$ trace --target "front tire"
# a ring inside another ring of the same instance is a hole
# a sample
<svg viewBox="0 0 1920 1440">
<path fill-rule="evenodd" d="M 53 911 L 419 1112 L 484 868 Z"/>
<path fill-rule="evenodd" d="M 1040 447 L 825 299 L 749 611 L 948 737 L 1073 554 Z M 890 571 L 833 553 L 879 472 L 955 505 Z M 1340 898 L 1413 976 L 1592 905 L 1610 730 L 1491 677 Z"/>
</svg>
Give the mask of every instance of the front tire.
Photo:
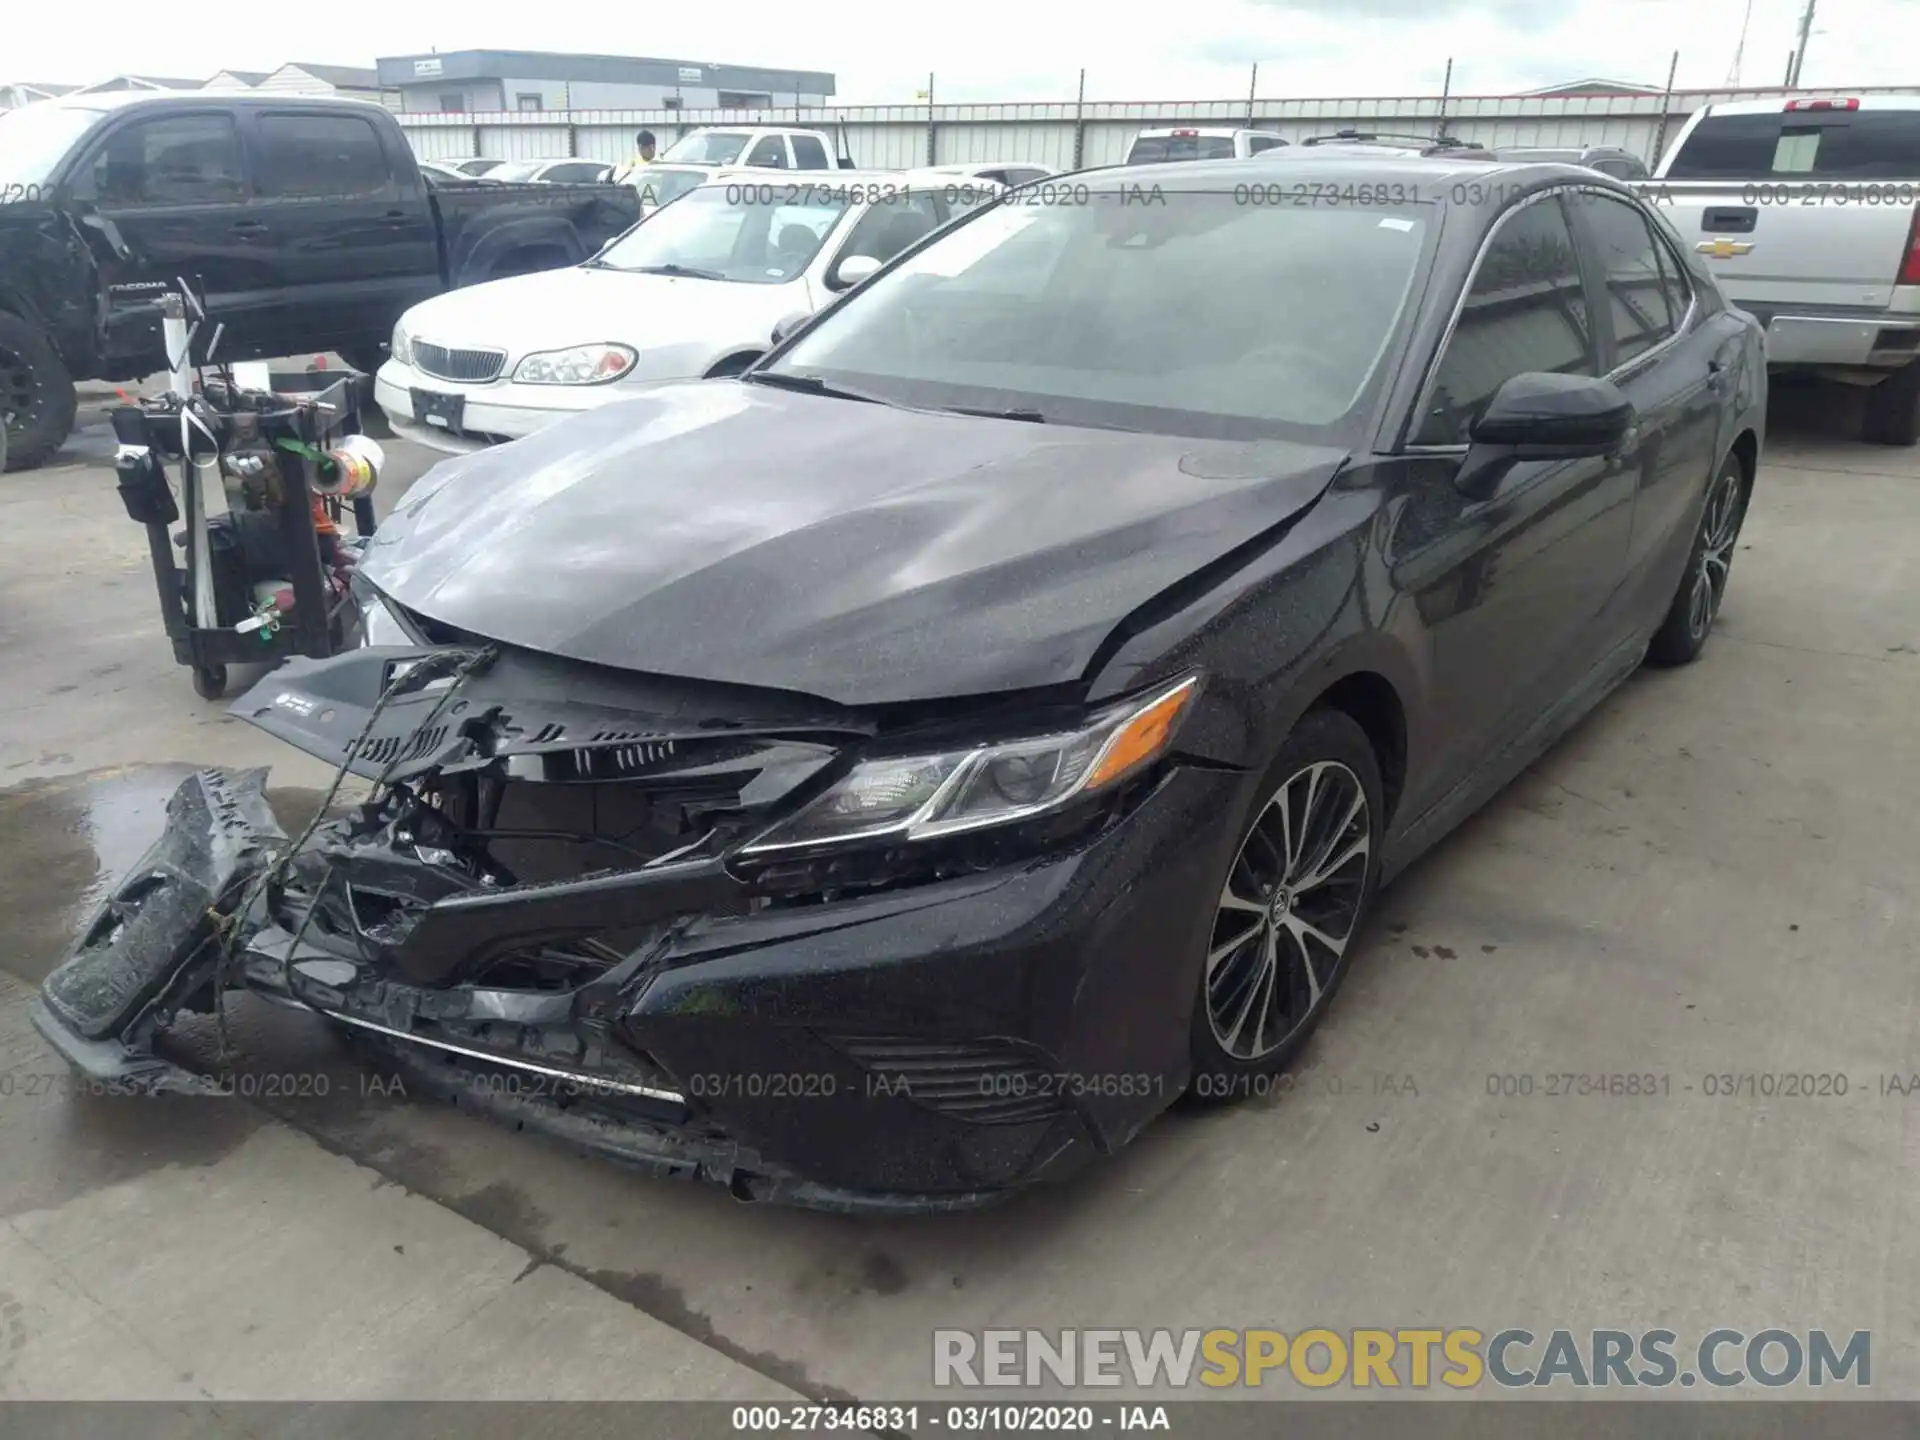
<svg viewBox="0 0 1920 1440">
<path fill-rule="evenodd" d="M 1724 599 L 1737 540 L 1745 515 L 1752 485 L 1738 456 L 1728 455 L 1711 488 L 1678 590 L 1667 614 L 1649 645 L 1647 660 L 1657 667 L 1671 667 L 1691 663 L 1701 652 Z"/>
<path fill-rule="evenodd" d="M 73 378 L 47 335 L 13 314 L 0 312 L 0 422 L 7 430 L 5 471 L 23 471 L 39 467 L 54 455 L 71 432 L 78 407 Z"/>
<path fill-rule="evenodd" d="M 1323 708 L 1307 714 L 1288 737 L 1259 786 L 1254 809 L 1242 822 L 1233 857 L 1216 902 L 1191 1025 L 1194 1100 L 1219 1104 L 1252 1093 L 1251 1079 L 1277 1074 L 1306 1042 L 1336 993 L 1374 896 L 1385 813 L 1377 758 L 1362 728 L 1344 712 Z"/>
</svg>

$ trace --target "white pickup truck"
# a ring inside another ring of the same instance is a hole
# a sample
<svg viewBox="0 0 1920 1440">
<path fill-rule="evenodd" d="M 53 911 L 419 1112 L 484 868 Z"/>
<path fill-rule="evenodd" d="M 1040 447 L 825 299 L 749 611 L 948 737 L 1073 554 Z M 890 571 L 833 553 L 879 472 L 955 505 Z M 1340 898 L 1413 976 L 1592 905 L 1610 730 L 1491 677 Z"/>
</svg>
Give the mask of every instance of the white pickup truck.
<svg viewBox="0 0 1920 1440">
<path fill-rule="evenodd" d="M 650 164 L 619 173 L 623 181 L 641 190 L 643 212 L 649 212 L 725 172 L 735 169 L 816 171 L 853 168 L 853 162 L 825 131 L 800 127 L 752 126 L 748 127 L 712 127 L 695 130 L 675 141 Z"/>
<path fill-rule="evenodd" d="M 1637 186 L 1707 261 L 1728 299 L 1766 326 L 1769 370 L 1802 372 L 1870 389 L 1866 406 L 1865 439 L 1888 445 L 1912 445 L 1920 440 L 1920 95 L 1734 101 L 1704 107 L 1689 117 L 1652 177 Z"/>
</svg>

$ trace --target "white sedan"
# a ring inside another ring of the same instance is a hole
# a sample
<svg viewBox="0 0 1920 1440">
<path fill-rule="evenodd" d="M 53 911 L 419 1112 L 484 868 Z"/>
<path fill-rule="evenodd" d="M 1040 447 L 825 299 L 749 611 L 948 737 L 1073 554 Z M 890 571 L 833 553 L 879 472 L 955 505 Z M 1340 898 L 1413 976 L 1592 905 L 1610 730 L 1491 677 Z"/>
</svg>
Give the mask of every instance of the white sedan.
<svg viewBox="0 0 1920 1440">
<path fill-rule="evenodd" d="M 389 358 L 376 375 L 376 398 L 397 433 L 444 451 L 462 453 L 529 434 L 576 412 L 614 401 L 649 383 L 739 373 L 770 347 L 775 327 L 813 313 L 949 220 L 1005 192 L 997 185 L 947 174 L 839 171 L 813 177 L 754 174 L 713 180 L 655 211 L 582 265 L 489 282 L 436 296 L 406 312 L 393 333 Z"/>
</svg>

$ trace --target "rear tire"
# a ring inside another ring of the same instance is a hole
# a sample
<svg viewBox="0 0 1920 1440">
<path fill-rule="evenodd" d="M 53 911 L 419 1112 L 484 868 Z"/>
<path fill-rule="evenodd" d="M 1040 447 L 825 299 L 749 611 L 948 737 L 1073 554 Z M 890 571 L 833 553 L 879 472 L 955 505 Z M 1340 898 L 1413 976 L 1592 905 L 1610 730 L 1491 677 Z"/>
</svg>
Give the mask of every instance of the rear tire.
<svg viewBox="0 0 1920 1440">
<path fill-rule="evenodd" d="M 1911 446 L 1920 441 L 1920 361 L 1911 361 L 1867 392 L 1862 438 L 1871 443 L 1894 446 Z"/>
<path fill-rule="evenodd" d="M 1647 662 L 1660 668 L 1692 663 L 1702 650 L 1724 598 L 1736 544 L 1751 495 L 1751 483 L 1739 458 L 1731 453 L 1724 460 L 1710 490 L 1678 590 L 1661 625 L 1649 644 Z"/>
<path fill-rule="evenodd" d="M 78 406 L 71 374 L 45 333 L 16 316 L 0 311 L 0 419 L 7 431 L 4 470 L 21 471 L 37 468 L 56 453 L 71 432 Z"/>
<path fill-rule="evenodd" d="M 1191 1021 L 1192 1100 L 1202 1105 L 1229 1103 L 1255 1093 L 1295 1055 L 1321 1021 L 1345 974 L 1375 894 L 1385 816 L 1378 760 L 1362 728 L 1342 711 L 1318 708 L 1297 723 L 1257 788 L 1253 809 L 1241 819 L 1234 854 L 1217 898 Z"/>
</svg>

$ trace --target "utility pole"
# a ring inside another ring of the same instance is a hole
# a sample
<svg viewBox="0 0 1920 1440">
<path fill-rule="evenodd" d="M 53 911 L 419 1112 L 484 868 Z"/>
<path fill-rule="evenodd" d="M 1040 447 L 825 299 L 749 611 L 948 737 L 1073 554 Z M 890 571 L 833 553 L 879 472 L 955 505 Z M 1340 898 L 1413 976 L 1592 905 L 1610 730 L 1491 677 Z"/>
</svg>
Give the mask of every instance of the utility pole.
<svg viewBox="0 0 1920 1440">
<path fill-rule="evenodd" d="M 1657 168 L 1661 158 L 1668 129 L 1679 56 L 1677 49 L 1672 54 L 1666 85 L 1662 98 L 1659 118 L 1651 152 L 1646 158 L 1650 169 Z"/>
<path fill-rule="evenodd" d="M 1749 30 L 1753 0 L 1746 0 L 1739 37 L 1727 81 L 1728 87 L 1738 87 L 1741 77 L 1745 41 Z"/>
<path fill-rule="evenodd" d="M 1801 84 L 1805 55 L 1812 32 L 1817 0 L 1808 0 L 1801 19 L 1798 37 L 1798 44 L 1793 65 L 1791 88 L 1799 88 Z"/>
<path fill-rule="evenodd" d="M 1076 103 L 1072 160 L 1071 169 L 1075 171 L 1083 168 L 1085 131 L 1084 113 L 1086 72 L 1084 67 L 1080 69 Z"/>
</svg>

